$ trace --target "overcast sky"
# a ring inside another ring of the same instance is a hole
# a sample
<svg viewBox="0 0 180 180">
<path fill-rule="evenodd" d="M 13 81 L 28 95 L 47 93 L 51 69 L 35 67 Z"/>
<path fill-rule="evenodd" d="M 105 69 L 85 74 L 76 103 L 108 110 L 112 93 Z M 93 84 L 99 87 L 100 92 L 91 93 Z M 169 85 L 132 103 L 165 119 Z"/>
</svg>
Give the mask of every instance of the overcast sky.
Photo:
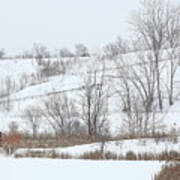
<svg viewBox="0 0 180 180">
<path fill-rule="evenodd" d="M 127 18 L 131 11 L 137 8 L 138 0 L 0 0 L 0 48 L 5 48 L 8 53 L 12 54 L 20 52 L 24 49 L 28 49 L 32 47 L 33 43 L 41 43 L 46 45 L 52 49 L 64 47 L 72 48 L 76 43 L 84 43 L 92 50 L 103 45 L 108 42 L 114 40 L 119 35 L 128 36 Z"/>
</svg>

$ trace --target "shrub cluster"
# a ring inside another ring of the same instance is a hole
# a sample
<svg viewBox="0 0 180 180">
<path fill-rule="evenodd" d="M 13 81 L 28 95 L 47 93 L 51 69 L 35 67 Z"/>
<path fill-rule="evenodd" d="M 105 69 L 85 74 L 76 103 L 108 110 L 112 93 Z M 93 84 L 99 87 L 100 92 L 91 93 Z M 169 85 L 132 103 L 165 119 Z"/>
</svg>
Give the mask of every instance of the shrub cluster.
<svg viewBox="0 0 180 180">
<path fill-rule="evenodd" d="M 17 133 L 15 132 L 11 132 L 8 134 L 3 134 L 2 143 L 3 150 L 7 153 L 5 154 L 10 154 L 14 153 L 17 148 L 19 148 L 21 140 L 22 140 L 21 136 Z"/>
</svg>

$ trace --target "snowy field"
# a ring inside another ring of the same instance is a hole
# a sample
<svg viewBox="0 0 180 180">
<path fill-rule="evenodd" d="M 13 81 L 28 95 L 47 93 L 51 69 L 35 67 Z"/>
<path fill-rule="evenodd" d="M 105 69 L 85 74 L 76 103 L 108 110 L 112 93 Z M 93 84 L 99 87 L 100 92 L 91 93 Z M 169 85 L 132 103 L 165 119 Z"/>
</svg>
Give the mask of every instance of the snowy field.
<svg viewBox="0 0 180 180">
<path fill-rule="evenodd" d="M 155 162 L 147 162 L 119 161 L 94 161 L 72 160 L 64 160 L 30 159 L 16 159 L 0 157 L 0 166 L 1 174 L 0 176 L 2 180 L 73 180 L 71 179 L 78 180 L 101 180 L 99 179 L 108 180 L 112 180 L 110 179 L 117 180 L 152 180 L 153 175 L 157 173 L 161 168 L 164 163 Z"/>
</svg>

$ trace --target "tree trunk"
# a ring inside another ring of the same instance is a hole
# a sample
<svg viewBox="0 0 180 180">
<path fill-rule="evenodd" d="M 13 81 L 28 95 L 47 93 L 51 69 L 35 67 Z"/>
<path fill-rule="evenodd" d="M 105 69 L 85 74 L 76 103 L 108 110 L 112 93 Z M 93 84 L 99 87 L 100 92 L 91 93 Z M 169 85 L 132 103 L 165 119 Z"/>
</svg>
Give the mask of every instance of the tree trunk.
<svg viewBox="0 0 180 180">
<path fill-rule="evenodd" d="M 163 108 L 162 99 L 162 98 L 160 86 L 160 79 L 159 64 L 159 57 L 158 56 L 160 55 L 156 54 L 155 57 L 156 67 L 157 81 L 157 91 L 158 95 L 159 107 L 162 113 Z"/>
</svg>

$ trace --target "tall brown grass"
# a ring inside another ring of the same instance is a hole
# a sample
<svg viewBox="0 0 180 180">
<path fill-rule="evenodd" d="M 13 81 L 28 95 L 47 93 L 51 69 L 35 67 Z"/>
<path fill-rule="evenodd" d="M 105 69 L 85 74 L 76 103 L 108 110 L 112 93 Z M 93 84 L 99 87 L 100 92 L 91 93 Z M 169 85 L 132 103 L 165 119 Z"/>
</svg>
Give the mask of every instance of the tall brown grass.
<svg viewBox="0 0 180 180">
<path fill-rule="evenodd" d="M 98 150 L 91 152 L 87 152 L 82 154 L 78 156 L 73 156 L 67 153 L 59 153 L 54 150 L 49 151 L 43 150 L 45 151 L 34 151 L 30 150 L 24 153 L 19 153 L 21 154 L 16 153 L 15 156 L 17 158 L 31 157 L 46 158 L 51 158 L 68 159 L 72 158 L 76 159 L 95 160 L 121 160 L 140 161 L 149 161 L 153 160 L 164 161 L 172 161 L 177 160 L 175 161 L 180 161 L 180 153 L 173 151 L 168 152 L 166 151 L 158 154 L 154 153 L 139 153 L 137 154 L 132 151 L 128 151 L 125 155 L 119 155 L 115 153 L 111 152 L 107 152 L 103 153 L 99 150 Z"/>
<path fill-rule="evenodd" d="M 180 180 L 180 164 L 170 164 L 172 165 L 167 165 L 163 167 L 161 171 L 156 175 L 155 174 L 154 180 Z"/>
</svg>

